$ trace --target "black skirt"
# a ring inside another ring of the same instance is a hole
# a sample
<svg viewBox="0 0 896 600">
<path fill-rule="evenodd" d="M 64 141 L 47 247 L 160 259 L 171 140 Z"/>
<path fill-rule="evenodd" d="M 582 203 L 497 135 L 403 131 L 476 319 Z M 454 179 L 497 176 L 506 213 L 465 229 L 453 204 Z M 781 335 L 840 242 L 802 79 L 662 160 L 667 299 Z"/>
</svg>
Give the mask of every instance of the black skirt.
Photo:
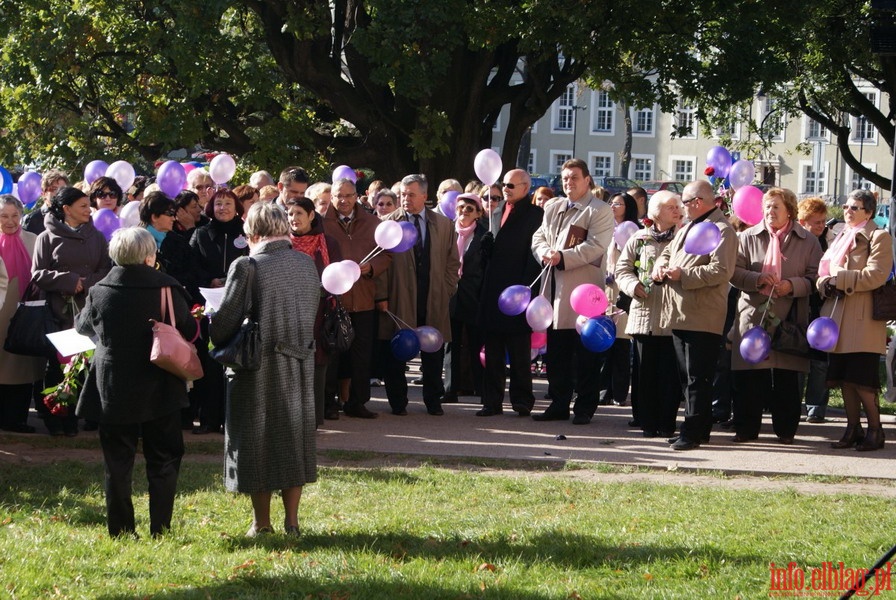
<svg viewBox="0 0 896 600">
<path fill-rule="evenodd" d="M 880 382 L 879 367 L 881 355 L 876 353 L 859 352 L 855 353 L 829 353 L 829 362 L 826 380 L 829 387 L 837 387 L 844 383 L 849 383 L 876 390 L 880 389 Z"/>
</svg>

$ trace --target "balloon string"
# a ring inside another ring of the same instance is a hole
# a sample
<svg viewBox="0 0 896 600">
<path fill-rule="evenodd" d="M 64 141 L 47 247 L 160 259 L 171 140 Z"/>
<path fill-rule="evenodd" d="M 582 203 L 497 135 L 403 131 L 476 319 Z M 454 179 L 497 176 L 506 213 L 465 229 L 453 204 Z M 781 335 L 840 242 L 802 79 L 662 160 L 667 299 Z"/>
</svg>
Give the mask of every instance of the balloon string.
<svg viewBox="0 0 896 600">
<path fill-rule="evenodd" d="M 372 251 L 359 262 L 359 266 L 364 264 L 370 260 L 371 260 L 376 256 L 385 250 L 377 245 Z"/>
<path fill-rule="evenodd" d="M 403 327 L 409 329 L 414 329 L 409 324 L 402 320 L 394 314 L 387 309 L 386 314 L 391 317 L 396 324 L 400 329 L 402 325 Z"/>
<path fill-rule="evenodd" d="M 552 266 L 549 262 L 542 270 L 538 276 L 533 281 L 533 282 L 527 287 L 532 288 Z"/>
</svg>

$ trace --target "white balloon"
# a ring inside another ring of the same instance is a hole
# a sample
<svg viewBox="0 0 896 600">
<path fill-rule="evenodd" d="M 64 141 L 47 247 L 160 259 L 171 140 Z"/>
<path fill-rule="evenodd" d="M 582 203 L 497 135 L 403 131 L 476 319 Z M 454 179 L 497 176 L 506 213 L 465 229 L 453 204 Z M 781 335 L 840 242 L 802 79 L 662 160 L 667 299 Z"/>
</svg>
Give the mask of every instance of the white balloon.
<svg viewBox="0 0 896 600">
<path fill-rule="evenodd" d="M 351 274 L 353 282 L 357 282 L 360 278 L 361 274 L 360 266 L 355 262 L 351 260 L 344 260 L 340 262 L 345 268 L 347 273 Z"/>
<path fill-rule="evenodd" d="M 399 244 L 402 240 L 403 232 L 398 222 L 390 220 L 380 222 L 375 231 L 375 240 L 378 246 L 386 250 L 390 250 Z"/>
<path fill-rule="evenodd" d="M 120 210 L 118 215 L 122 228 L 138 226 L 140 222 L 139 213 L 140 202 L 132 201 L 123 205 Z"/>
<path fill-rule="evenodd" d="M 489 186 L 497 182 L 500 177 L 503 167 L 500 155 L 492 149 L 482 149 L 476 156 L 474 160 L 474 170 L 477 176 L 483 184 Z"/>
<path fill-rule="evenodd" d="M 340 295 L 345 293 L 351 289 L 354 283 L 352 275 L 345 266 L 340 262 L 336 262 L 325 267 L 321 275 L 321 281 L 325 290 L 334 295 Z"/>
<path fill-rule="evenodd" d="M 133 183 L 136 176 L 135 170 L 131 164 L 126 161 L 120 160 L 112 163 L 105 172 L 105 176 L 115 179 L 118 184 L 121 188 L 123 192 L 127 191 Z"/>
<path fill-rule="evenodd" d="M 579 315 L 576 320 L 575 329 L 580 336 L 582 333 L 582 329 L 587 322 L 589 318 L 583 315 Z"/>
<path fill-rule="evenodd" d="M 533 331 L 545 331 L 553 323 L 553 308 L 550 302 L 544 296 L 538 295 L 531 300 L 526 310 L 526 319 Z"/>
<path fill-rule="evenodd" d="M 213 181 L 218 184 L 224 184 L 231 180 L 234 175 L 236 168 L 236 164 L 233 158 L 227 154 L 219 154 L 213 158 L 209 165 L 209 174 Z"/>
</svg>

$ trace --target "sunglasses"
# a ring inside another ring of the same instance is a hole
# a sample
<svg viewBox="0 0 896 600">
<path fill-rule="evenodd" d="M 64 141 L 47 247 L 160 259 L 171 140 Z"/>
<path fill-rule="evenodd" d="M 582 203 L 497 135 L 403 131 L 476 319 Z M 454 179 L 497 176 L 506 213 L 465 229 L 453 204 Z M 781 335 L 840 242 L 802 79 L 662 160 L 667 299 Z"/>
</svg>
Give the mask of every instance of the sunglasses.
<svg viewBox="0 0 896 600">
<path fill-rule="evenodd" d="M 848 211 L 855 212 L 853 211 L 865 210 L 863 206 L 854 205 L 850 205 L 844 204 L 843 209 Z"/>
<path fill-rule="evenodd" d="M 519 186 L 519 187 L 523 187 L 526 185 L 523 183 L 502 183 L 500 184 L 503 188 L 507 189 L 512 190 Z"/>
<path fill-rule="evenodd" d="M 210 190 L 216 188 L 216 184 L 202 184 L 204 185 L 199 185 L 194 188 L 198 191 Z"/>
<path fill-rule="evenodd" d="M 698 197 L 694 197 L 686 200 L 682 200 L 682 204 L 686 206 L 690 204 L 692 202 L 700 200 L 701 199 L 698 195 Z"/>
<path fill-rule="evenodd" d="M 100 191 L 95 193 L 95 198 L 101 199 L 112 198 L 117 198 L 117 193 L 110 191 Z"/>
<path fill-rule="evenodd" d="M 473 206 L 464 204 L 466 205 L 458 206 L 457 209 L 458 210 L 464 213 L 470 213 L 475 211 L 476 209 L 477 208 Z"/>
</svg>

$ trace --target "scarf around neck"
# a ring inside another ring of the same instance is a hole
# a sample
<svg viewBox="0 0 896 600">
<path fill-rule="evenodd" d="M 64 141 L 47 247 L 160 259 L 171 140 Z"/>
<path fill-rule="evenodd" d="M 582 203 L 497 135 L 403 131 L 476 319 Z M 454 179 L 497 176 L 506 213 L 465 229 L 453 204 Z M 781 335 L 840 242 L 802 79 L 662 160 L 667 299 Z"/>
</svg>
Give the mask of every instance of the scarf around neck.
<svg viewBox="0 0 896 600">
<path fill-rule="evenodd" d="M 769 235 L 769 242 L 762 268 L 762 273 L 770 273 L 774 275 L 777 281 L 781 279 L 782 273 L 782 266 L 784 258 L 782 254 L 782 249 L 783 243 L 787 235 L 792 229 L 793 220 L 789 220 L 787 225 L 774 232 L 765 222 L 764 226 Z M 771 295 L 772 289 L 767 292 Z"/>
<path fill-rule="evenodd" d="M 858 232 L 864 228 L 868 221 L 866 219 L 854 227 L 844 228 L 823 255 L 819 265 L 818 276 L 831 276 L 831 266 L 841 266 L 845 264 L 847 255 L 855 246 L 855 238 Z"/>
<path fill-rule="evenodd" d="M 22 239 L 21 226 L 12 234 L 0 233 L 0 257 L 5 264 L 9 280 L 17 278 L 20 298 L 24 298 L 25 292 L 31 279 L 31 266 L 32 262 Z"/>
<path fill-rule="evenodd" d="M 458 271 L 458 275 L 461 276 L 463 272 L 463 258 L 469 239 L 474 232 L 477 224 L 476 220 L 470 225 L 466 227 L 462 227 L 459 220 L 455 222 L 455 229 L 458 235 L 457 242 L 458 251 L 460 262 L 460 266 Z"/>
<path fill-rule="evenodd" d="M 299 235 L 291 234 L 290 237 L 293 248 L 308 255 L 315 260 L 320 253 L 323 268 L 330 264 L 328 249 L 322 232 L 316 234 L 309 234 Z"/>
</svg>

